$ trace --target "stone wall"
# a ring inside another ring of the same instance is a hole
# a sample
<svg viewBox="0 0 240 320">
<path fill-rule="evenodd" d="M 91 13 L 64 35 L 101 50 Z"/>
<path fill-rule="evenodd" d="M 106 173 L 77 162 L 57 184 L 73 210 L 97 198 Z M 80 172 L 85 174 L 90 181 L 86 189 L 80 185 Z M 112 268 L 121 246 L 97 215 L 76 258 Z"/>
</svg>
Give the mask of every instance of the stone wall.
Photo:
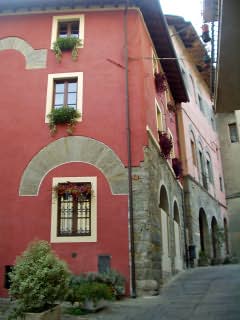
<svg viewBox="0 0 240 320">
<path fill-rule="evenodd" d="M 144 162 L 137 168 L 133 168 L 133 191 L 134 213 L 134 226 L 135 248 L 137 291 L 138 295 L 147 294 L 157 294 L 160 288 L 175 271 L 175 256 L 173 231 L 174 226 L 173 219 L 173 207 L 174 201 L 177 203 L 179 212 L 181 229 L 181 251 L 184 256 L 184 229 L 182 203 L 182 190 L 174 174 L 166 160 L 160 156 L 159 148 L 153 140 L 149 137 L 149 146 L 144 148 Z M 167 193 L 169 206 L 170 226 L 169 235 L 171 235 L 170 240 L 169 257 L 171 260 L 171 267 L 169 271 L 163 271 L 162 266 L 162 240 L 161 223 L 160 200 L 160 190 L 161 186 L 165 186 Z"/>
<path fill-rule="evenodd" d="M 207 220 L 209 236 L 210 243 L 209 244 L 209 248 L 212 257 L 212 249 L 211 226 L 211 222 L 213 217 L 215 217 L 219 228 L 223 228 L 223 221 L 222 210 L 224 210 L 224 207 L 220 205 L 220 203 L 209 194 L 206 189 L 205 189 L 190 176 L 186 176 L 184 179 L 185 210 L 186 217 L 186 221 L 189 232 L 189 244 L 196 246 L 196 250 L 197 258 L 199 252 L 201 248 L 200 241 L 199 216 L 200 210 L 201 209 L 205 212 Z M 195 260 L 195 264 L 197 263 Z"/>
</svg>

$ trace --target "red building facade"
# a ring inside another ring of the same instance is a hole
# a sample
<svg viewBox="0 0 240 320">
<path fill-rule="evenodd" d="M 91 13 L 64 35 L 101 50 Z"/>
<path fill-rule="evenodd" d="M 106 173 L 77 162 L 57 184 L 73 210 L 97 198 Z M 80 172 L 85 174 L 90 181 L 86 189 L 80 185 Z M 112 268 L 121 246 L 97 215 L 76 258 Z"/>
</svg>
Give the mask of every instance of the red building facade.
<svg viewBox="0 0 240 320">
<path fill-rule="evenodd" d="M 145 8 L 114 8 L 109 3 L 107 8 L 75 8 L 71 10 L 51 8 L 51 0 L 43 12 L 33 5 L 21 0 L 23 8 L 21 13 L 14 6 L 3 3 L 1 10 L 8 8 L 11 13 L 0 15 L 1 99 L 2 110 L 1 125 L 1 137 L 2 153 L 0 165 L 1 175 L 1 196 L 2 202 L 0 232 L 1 236 L 0 259 L 0 295 L 5 296 L 4 280 L 6 267 L 14 264 L 15 259 L 33 239 L 44 239 L 49 241 L 59 256 L 67 262 L 71 270 L 76 274 L 89 271 L 98 271 L 102 256 L 107 258 L 111 267 L 124 274 L 127 280 L 127 293 L 136 285 L 144 291 L 145 281 L 156 281 L 152 289 L 157 290 L 162 277 L 161 254 L 161 231 L 158 227 L 153 231 L 156 224 L 150 216 L 152 202 L 159 209 L 159 199 L 162 188 L 161 174 L 152 173 L 145 165 L 151 151 L 149 144 L 153 146 L 160 172 L 168 172 L 164 188 L 174 184 L 166 198 L 171 217 L 172 203 L 177 204 L 181 216 L 181 186 L 175 179 L 170 160 L 161 159 L 158 141 L 158 131 L 164 131 L 172 136 L 174 147 L 174 157 L 179 157 L 179 149 L 175 114 L 167 110 L 167 101 L 183 100 L 178 91 L 172 98 L 171 89 L 166 82 L 167 90 L 159 93 L 156 89 L 154 73 L 163 71 L 158 59 L 159 53 L 154 46 L 160 43 L 150 37 L 151 30 L 144 19 Z M 58 125 L 56 134 L 51 135 L 47 115 L 51 110 L 65 104 L 71 105 L 81 113 L 71 136 L 66 133 L 67 125 Z M 70 31 L 81 39 L 82 44 L 78 47 L 78 60 L 73 60 L 69 51 L 63 52 L 61 62 L 57 60 L 51 47 L 57 36 Z M 91 196 L 81 193 L 81 199 L 76 201 L 72 195 L 59 196 L 55 188 L 72 182 L 79 189 L 90 186 Z M 156 246 L 158 264 L 154 265 L 153 248 L 147 258 L 143 256 L 147 249 L 140 246 L 144 243 L 149 247 Z M 171 87 L 176 89 L 177 81 L 182 85 L 181 78 L 177 75 L 178 80 L 172 80 Z M 141 229 L 147 218 L 150 229 Z M 130 191 L 134 209 L 129 208 Z M 165 72 L 167 76 L 172 72 L 166 65 Z M 158 233 L 158 241 L 154 242 L 154 232 Z M 132 217 L 132 232 L 128 232 Z M 183 234 L 181 230 L 181 245 L 183 248 Z M 26 13 L 31 6 L 32 13 Z M 159 10 L 159 18 L 163 19 Z M 171 197 L 170 192 L 176 193 Z"/>
</svg>

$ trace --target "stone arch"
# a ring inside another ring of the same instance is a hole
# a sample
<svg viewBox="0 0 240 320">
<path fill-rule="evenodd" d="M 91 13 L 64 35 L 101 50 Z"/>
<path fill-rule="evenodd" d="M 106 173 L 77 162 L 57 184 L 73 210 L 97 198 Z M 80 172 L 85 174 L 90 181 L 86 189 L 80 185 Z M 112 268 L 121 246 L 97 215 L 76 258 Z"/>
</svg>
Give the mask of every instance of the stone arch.
<svg viewBox="0 0 240 320">
<path fill-rule="evenodd" d="M 162 210 L 164 210 L 169 216 L 169 203 L 168 198 L 167 191 L 164 185 L 162 185 L 160 189 L 160 203 L 159 205 Z"/>
<path fill-rule="evenodd" d="M 199 211 L 199 223 L 200 241 L 200 250 L 208 256 L 210 255 L 210 245 L 209 232 L 207 219 L 205 211 L 204 211 L 202 207 Z"/>
<path fill-rule="evenodd" d="M 180 226 L 180 216 L 177 202 L 175 200 L 174 203 L 173 209 L 174 217 L 174 221 L 176 221 Z"/>
<path fill-rule="evenodd" d="M 0 39 L 0 51 L 12 49 L 17 51 L 21 53 L 25 58 L 26 62 L 26 69 L 35 69 L 46 68 L 47 56 L 47 50 L 45 49 L 33 49 L 31 45 L 29 45 L 29 43 L 22 39 L 17 37 L 5 37 L 7 38 Z"/>
<path fill-rule="evenodd" d="M 75 136 L 71 137 L 65 137 L 57 140 L 51 143 L 39 151 L 32 159 L 27 166 L 21 178 L 19 192 L 20 196 L 37 196 L 42 181 L 48 172 L 60 165 L 72 162 L 82 162 L 90 164 L 99 169 L 105 176 L 109 184 L 113 194 L 128 194 L 128 186 L 127 171 L 121 161 L 112 149 L 111 149 L 103 143 L 87 137 L 79 136 Z"/>
<path fill-rule="evenodd" d="M 227 220 L 228 219 L 224 218 L 223 223 L 224 228 L 224 232 L 225 248 L 227 256 L 229 253 L 230 255 L 229 244 L 229 240 L 228 229 L 228 225 Z"/>
<path fill-rule="evenodd" d="M 215 217 L 212 217 L 211 224 L 211 228 L 212 244 L 212 249 L 213 257 L 214 259 L 218 258 L 219 254 L 219 250 L 217 240 L 218 242 L 217 238 L 218 226 L 217 221 Z"/>
<path fill-rule="evenodd" d="M 180 218 L 178 205 L 176 201 L 174 201 L 173 212 L 174 219 L 173 223 L 174 247 L 174 268 L 177 272 L 178 271 L 183 269 L 183 263 L 181 251 L 181 235 Z"/>
</svg>

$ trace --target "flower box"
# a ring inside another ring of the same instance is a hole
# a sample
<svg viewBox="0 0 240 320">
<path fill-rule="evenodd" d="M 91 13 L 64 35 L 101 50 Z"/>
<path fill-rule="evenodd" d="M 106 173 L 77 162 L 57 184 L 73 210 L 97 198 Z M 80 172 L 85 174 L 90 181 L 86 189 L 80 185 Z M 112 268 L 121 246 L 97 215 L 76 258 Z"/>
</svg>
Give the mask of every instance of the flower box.
<svg viewBox="0 0 240 320">
<path fill-rule="evenodd" d="M 154 74 L 155 78 L 155 84 L 156 90 L 158 93 L 162 93 L 167 90 L 167 81 L 166 77 L 164 73 L 156 73 Z"/>
<path fill-rule="evenodd" d="M 159 144 L 161 148 L 161 154 L 164 158 L 168 159 L 170 156 L 171 151 L 173 147 L 173 145 L 171 137 L 169 137 L 168 133 L 160 131 L 159 134 Z"/>
<path fill-rule="evenodd" d="M 182 164 L 181 160 L 177 158 L 173 158 L 172 161 L 172 166 L 177 179 L 180 179 L 182 176 L 182 172 L 183 172 L 182 168 Z"/>
</svg>

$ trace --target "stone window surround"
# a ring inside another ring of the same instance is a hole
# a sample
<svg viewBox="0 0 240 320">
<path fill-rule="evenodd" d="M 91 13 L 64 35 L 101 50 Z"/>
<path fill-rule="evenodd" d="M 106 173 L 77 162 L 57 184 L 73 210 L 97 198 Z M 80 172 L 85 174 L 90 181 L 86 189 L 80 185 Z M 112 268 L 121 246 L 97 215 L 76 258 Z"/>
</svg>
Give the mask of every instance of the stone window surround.
<svg viewBox="0 0 240 320">
<path fill-rule="evenodd" d="M 61 236 L 57 236 L 57 214 L 58 210 L 57 209 L 58 197 L 54 191 L 52 193 L 51 216 L 51 243 L 63 243 L 86 242 L 97 242 L 97 177 L 54 177 L 52 183 L 52 191 L 59 183 L 74 182 L 78 183 L 85 182 L 90 182 L 92 186 L 91 205 L 91 236 L 66 236 L 68 237 Z"/>
<path fill-rule="evenodd" d="M 52 109 L 53 102 L 54 82 L 56 80 L 66 79 L 77 78 L 77 83 L 78 81 L 77 88 L 77 110 L 81 115 L 81 116 L 78 120 L 78 121 L 82 121 L 82 107 L 83 101 L 82 103 L 83 97 L 83 72 L 75 72 L 71 73 L 64 73 L 52 74 L 48 74 L 47 91 L 46 102 L 45 119 L 45 123 L 49 123 L 49 120 L 47 116 L 51 111 Z"/>
<path fill-rule="evenodd" d="M 51 49 L 53 49 L 54 42 L 55 42 L 57 38 L 58 28 L 58 24 L 59 22 L 70 21 L 79 20 L 79 38 L 81 41 L 81 46 L 78 46 L 82 48 L 83 47 L 84 39 L 84 15 L 82 14 L 79 15 L 67 15 L 53 16 L 52 24 L 51 43 Z"/>
</svg>

